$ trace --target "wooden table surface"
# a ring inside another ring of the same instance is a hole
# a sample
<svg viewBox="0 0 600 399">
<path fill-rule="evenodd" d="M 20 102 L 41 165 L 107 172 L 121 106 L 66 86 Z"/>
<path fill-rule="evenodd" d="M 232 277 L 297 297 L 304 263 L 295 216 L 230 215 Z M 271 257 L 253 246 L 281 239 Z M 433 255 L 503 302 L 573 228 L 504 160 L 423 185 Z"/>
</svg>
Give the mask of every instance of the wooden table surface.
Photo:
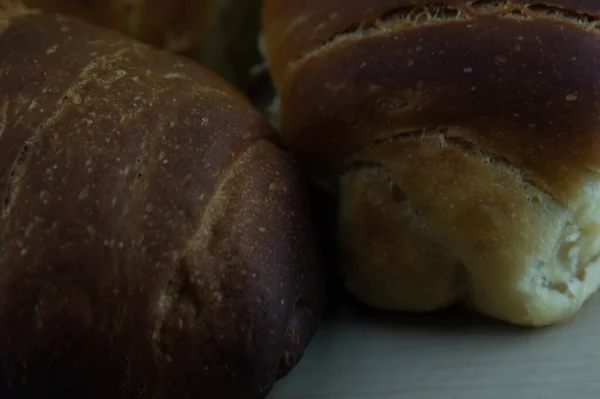
<svg viewBox="0 0 600 399">
<path fill-rule="evenodd" d="M 532 399 L 600 399 L 600 294 L 596 294 L 573 320 L 565 324 L 541 330 L 519 329 L 457 311 L 450 311 L 435 315 L 416 317 L 378 314 L 348 305 L 341 305 L 333 315 L 326 318 L 303 359 L 293 372 L 278 384 L 268 399 Z"/>
</svg>

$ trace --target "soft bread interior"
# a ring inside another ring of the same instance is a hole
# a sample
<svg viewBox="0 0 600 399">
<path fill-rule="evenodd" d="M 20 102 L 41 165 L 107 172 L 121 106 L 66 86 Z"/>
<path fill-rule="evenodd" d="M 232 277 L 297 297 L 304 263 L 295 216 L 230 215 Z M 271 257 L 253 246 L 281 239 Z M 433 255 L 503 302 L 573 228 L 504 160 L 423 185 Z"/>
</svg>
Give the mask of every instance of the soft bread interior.
<svg viewBox="0 0 600 399">
<path fill-rule="evenodd" d="M 579 197 L 575 198 L 572 204 L 573 210 L 569 211 L 565 209 L 563 211 L 567 216 L 560 235 L 550 257 L 546 259 L 541 259 L 538 265 L 532 265 L 521 281 L 522 288 L 550 301 L 555 300 L 560 307 L 569 307 L 572 301 L 578 309 L 585 300 L 596 291 L 600 285 L 600 181 L 590 180 L 582 188 Z M 549 295 L 553 292 L 559 292 L 561 296 Z"/>
<path fill-rule="evenodd" d="M 354 166 L 346 172 L 340 183 L 340 235 L 344 273 L 347 286 L 362 300 L 375 306 L 401 310 L 420 310 L 446 306 L 454 302 L 464 302 L 488 315 L 517 324 L 538 326 L 556 323 L 571 318 L 600 284 L 600 181 L 590 177 L 566 203 L 561 203 L 526 180 L 520 171 L 502 160 L 489 156 L 479 149 L 436 135 L 399 138 L 372 146 L 357 156 Z M 405 199 L 391 206 L 395 194 L 393 190 L 400 191 Z M 394 183 L 382 191 L 382 176 Z"/>
</svg>

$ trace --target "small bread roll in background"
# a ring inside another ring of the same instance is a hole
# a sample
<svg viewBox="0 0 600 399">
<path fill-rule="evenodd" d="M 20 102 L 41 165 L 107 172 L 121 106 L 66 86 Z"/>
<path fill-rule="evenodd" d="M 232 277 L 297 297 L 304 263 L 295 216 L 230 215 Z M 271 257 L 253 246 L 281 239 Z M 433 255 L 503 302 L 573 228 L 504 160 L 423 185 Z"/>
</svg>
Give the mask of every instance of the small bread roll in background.
<svg viewBox="0 0 600 399">
<path fill-rule="evenodd" d="M 262 60 L 256 43 L 260 24 L 259 17 L 262 0 L 21 0 L 31 8 L 38 8 L 46 12 L 66 14 L 114 30 L 124 33 L 138 40 L 172 52 L 178 53 L 189 57 L 222 76 L 245 92 L 252 90 L 254 81 L 250 70 Z"/>
<path fill-rule="evenodd" d="M 525 326 L 549 325 L 570 319 L 600 286 L 600 46 L 600 1 L 568 0 L 531 1 L 451 0 L 433 2 L 406 0 L 343 1 L 337 0 L 266 0 L 263 16 L 264 49 L 278 94 L 278 122 L 284 136 L 321 185 L 338 195 L 340 266 L 346 286 L 362 301 L 374 307 L 402 311 L 430 311 L 463 302 L 489 316 Z"/>
<path fill-rule="evenodd" d="M 45 398 L 208 398 L 260 398 L 299 361 L 315 330 L 323 309 L 324 283 L 307 200 L 306 182 L 293 157 L 277 145 L 278 135 L 247 99 L 219 78 L 190 61 L 76 19 L 18 8 L 0 9 L 0 267 L 0 397 L 4 399 Z"/>
</svg>

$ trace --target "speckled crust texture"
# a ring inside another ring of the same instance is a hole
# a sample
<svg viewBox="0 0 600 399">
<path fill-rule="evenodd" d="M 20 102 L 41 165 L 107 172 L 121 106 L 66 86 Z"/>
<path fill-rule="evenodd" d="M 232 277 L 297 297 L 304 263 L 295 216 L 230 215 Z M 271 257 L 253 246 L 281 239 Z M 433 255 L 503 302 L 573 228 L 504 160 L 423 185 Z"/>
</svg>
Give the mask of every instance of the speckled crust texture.
<svg viewBox="0 0 600 399">
<path fill-rule="evenodd" d="M 276 134 L 248 101 L 216 77 L 183 58 L 167 54 L 119 35 L 64 17 L 0 11 L 0 212 L 0 398 L 252 398 L 265 396 L 276 379 L 285 375 L 299 360 L 313 333 L 322 310 L 323 288 L 303 180 L 293 159 L 275 144 Z"/>
<path fill-rule="evenodd" d="M 266 0 L 263 15 L 264 50 L 278 95 L 278 122 L 283 135 L 322 186 L 338 191 L 340 206 L 339 223 L 342 269 L 348 287 L 362 300 L 374 306 L 402 310 L 432 310 L 462 301 L 486 314 L 522 325 L 548 325 L 571 318 L 600 284 L 598 204 L 600 189 L 600 136 L 598 130 L 598 109 L 600 102 L 600 2 L 589 0 L 556 0 L 537 2 L 522 0 L 449 0 L 438 2 L 399 0 L 356 1 L 320 0 L 294 1 Z"/>
<path fill-rule="evenodd" d="M 173 52 L 181 53 L 198 51 L 205 39 L 206 32 L 211 21 L 211 17 L 216 1 L 212 0 L 111 0 L 107 1 L 89 0 L 2 0 L 6 3 L 15 3 L 22 2 L 28 7 L 41 9 L 45 12 L 69 15 L 103 27 L 118 31 L 136 39 Z"/>
<path fill-rule="evenodd" d="M 111 0 L 107 1 L 91 0 L 2 0 L 15 3 L 22 1 L 29 7 L 38 8 L 46 12 L 66 14 L 122 33 L 141 41 L 166 50 L 187 56 L 220 75 L 243 91 L 248 92 L 255 90 L 255 78 L 251 71 L 253 67 L 261 62 L 257 41 L 261 0 Z"/>
</svg>

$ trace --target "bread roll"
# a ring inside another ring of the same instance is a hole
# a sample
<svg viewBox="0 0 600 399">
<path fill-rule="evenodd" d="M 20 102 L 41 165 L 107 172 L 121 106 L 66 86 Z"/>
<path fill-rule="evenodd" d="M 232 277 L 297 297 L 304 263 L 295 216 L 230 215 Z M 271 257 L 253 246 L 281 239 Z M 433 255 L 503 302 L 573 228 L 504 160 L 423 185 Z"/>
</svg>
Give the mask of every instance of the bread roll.
<svg viewBox="0 0 600 399">
<path fill-rule="evenodd" d="M 28 7 L 39 8 L 47 12 L 67 14 L 101 26 L 122 32 L 136 39 L 173 52 L 185 55 L 201 63 L 206 67 L 219 74 L 245 91 L 249 90 L 252 82 L 251 68 L 261 60 L 257 45 L 257 37 L 259 30 L 259 11 L 262 0 L 110 0 L 106 1 L 74 0 L 22 0 Z M 7 0 L 17 2 L 21 0 Z"/>
<path fill-rule="evenodd" d="M 570 319 L 600 284 L 600 138 L 598 112 L 600 101 L 600 2 L 588 0 L 512 1 L 477 1 L 449 0 L 435 2 L 397 0 L 353 1 L 329 0 L 266 0 L 263 18 L 265 52 L 279 97 L 279 123 L 284 136 L 317 179 L 339 195 L 340 265 L 347 286 L 359 299 L 374 307 L 403 311 L 432 311 L 460 302 L 496 319 L 527 326 L 549 325 Z"/>
<path fill-rule="evenodd" d="M 217 0 L 174 0 L 170 1 L 160 0 L 115 0 L 101 1 L 79 0 L 3 0 L 10 2 L 17 3 L 21 1 L 30 8 L 38 8 L 47 12 L 65 14 L 124 33 L 136 39 L 173 52 L 184 52 L 197 50 L 203 43 L 211 21 L 211 14 L 214 10 Z"/>
<path fill-rule="evenodd" d="M 16 9 L 0 11 L 0 187 L 2 194 L 0 226 L 0 398 L 250 398 L 265 397 L 275 380 L 282 377 L 297 363 L 310 340 L 322 311 L 324 286 L 307 203 L 305 181 L 292 157 L 278 146 L 276 133 L 251 104 L 223 81 L 184 58 L 171 55 L 77 20 Z"/>
</svg>

